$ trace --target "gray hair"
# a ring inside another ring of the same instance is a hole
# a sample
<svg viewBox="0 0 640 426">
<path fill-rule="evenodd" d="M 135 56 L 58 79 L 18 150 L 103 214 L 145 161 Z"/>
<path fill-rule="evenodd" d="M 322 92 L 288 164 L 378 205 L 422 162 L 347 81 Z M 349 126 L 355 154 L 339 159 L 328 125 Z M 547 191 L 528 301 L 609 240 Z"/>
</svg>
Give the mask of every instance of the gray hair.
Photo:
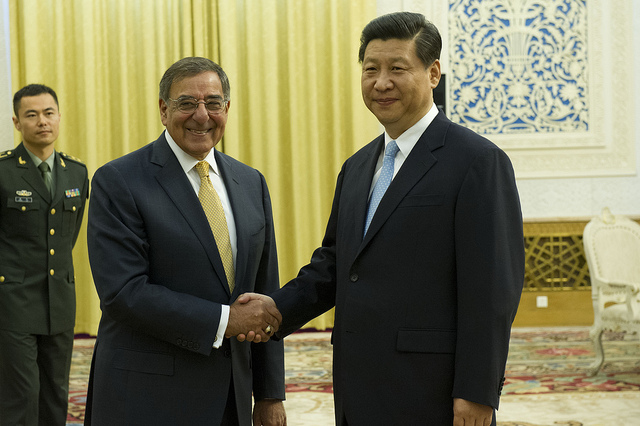
<svg viewBox="0 0 640 426">
<path fill-rule="evenodd" d="M 159 97 L 168 104 L 170 91 L 173 84 L 186 78 L 195 76 L 204 72 L 215 72 L 220 79 L 222 85 L 223 95 L 225 100 L 230 100 L 230 86 L 228 78 L 222 67 L 209 59 L 201 57 L 186 57 L 176 62 L 167 69 L 162 78 L 159 84 Z"/>
</svg>

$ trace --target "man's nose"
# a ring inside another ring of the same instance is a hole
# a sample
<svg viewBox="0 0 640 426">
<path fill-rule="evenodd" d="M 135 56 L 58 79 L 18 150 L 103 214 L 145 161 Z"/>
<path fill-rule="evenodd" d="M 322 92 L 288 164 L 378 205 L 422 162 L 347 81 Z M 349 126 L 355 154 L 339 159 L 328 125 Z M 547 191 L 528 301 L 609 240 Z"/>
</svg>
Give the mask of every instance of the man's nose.
<svg viewBox="0 0 640 426">
<path fill-rule="evenodd" d="M 203 102 L 199 102 L 193 114 L 193 118 L 197 121 L 202 123 L 207 121 L 209 118 L 209 114 L 204 103 Z"/>
<path fill-rule="evenodd" d="M 378 75 L 375 82 L 374 88 L 379 91 L 384 91 L 393 88 L 394 83 L 391 77 L 391 73 L 387 71 L 383 70 Z"/>
</svg>

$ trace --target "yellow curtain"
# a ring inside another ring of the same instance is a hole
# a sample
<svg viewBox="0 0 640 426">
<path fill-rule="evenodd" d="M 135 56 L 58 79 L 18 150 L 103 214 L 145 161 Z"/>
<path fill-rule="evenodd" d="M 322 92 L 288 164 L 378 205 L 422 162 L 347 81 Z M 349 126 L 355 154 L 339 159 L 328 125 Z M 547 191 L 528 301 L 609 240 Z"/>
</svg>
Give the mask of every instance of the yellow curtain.
<svg viewBox="0 0 640 426">
<path fill-rule="evenodd" d="M 158 82 L 168 66 L 184 56 L 206 56 L 221 64 L 230 77 L 232 92 L 230 116 L 224 141 L 218 148 L 264 172 L 272 194 L 281 269 L 282 284 L 297 274 L 321 240 L 328 215 L 337 172 L 343 160 L 378 133 L 377 123 L 363 105 L 360 97 L 357 55 L 359 31 L 375 14 L 375 0 L 344 1 L 270 0 L 223 1 L 199 0 L 111 0 L 107 2 L 79 0 L 10 0 L 12 77 L 13 92 L 30 83 L 44 83 L 56 89 L 63 118 L 57 148 L 84 160 L 91 175 L 98 167 L 155 139 L 163 129 L 158 114 Z M 95 334 L 100 317 L 99 304 L 92 281 L 87 257 L 85 225 L 74 251 L 78 303 L 76 332 Z M 333 326 L 333 316 L 328 314 L 309 325 L 321 329 Z M 15 132 L 16 145 L 21 137 Z"/>
<path fill-rule="evenodd" d="M 360 33 L 365 24 L 375 17 L 375 1 L 309 0 L 264 0 L 260 1 L 224 1 L 219 3 L 221 37 L 220 54 L 222 64 L 232 79 L 232 100 L 225 138 L 225 152 L 262 171 L 267 179 L 273 201 L 281 280 L 283 284 L 297 275 L 299 268 L 308 262 L 314 249 L 320 245 L 329 215 L 337 175 L 344 160 L 379 133 L 378 123 L 362 102 L 360 90 L 360 66 L 357 60 Z M 333 326 L 333 313 L 329 312 L 307 325 L 322 330 Z"/>
</svg>

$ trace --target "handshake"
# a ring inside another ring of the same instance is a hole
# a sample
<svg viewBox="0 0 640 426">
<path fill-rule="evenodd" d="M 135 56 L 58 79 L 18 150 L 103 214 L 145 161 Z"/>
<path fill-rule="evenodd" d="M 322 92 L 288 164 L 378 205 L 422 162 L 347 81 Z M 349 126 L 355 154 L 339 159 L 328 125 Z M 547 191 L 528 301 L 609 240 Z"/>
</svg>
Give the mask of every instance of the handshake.
<svg viewBox="0 0 640 426">
<path fill-rule="evenodd" d="M 263 294 L 251 293 L 246 293 L 239 296 L 237 300 L 230 306 L 230 311 L 228 323 L 225 333 L 225 337 L 229 338 L 235 336 L 241 342 L 246 340 L 252 342 L 258 343 L 268 341 L 273 334 L 278 330 L 282 321 L 282 317 L 272 298 Z"/>
</svg>

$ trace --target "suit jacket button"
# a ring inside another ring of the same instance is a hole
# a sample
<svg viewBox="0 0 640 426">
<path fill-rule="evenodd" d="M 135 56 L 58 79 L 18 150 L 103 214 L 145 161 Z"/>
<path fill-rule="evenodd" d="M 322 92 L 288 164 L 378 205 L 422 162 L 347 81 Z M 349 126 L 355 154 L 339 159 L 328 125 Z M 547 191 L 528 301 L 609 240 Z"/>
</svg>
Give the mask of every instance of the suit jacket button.
<svg viewBox="0 0 640 426">
<path fill-rule="evenodd" d="M 196 350 L 198 350 L 200 347 L 199 343 L 195 342 L 193 345 L 193 349 Z"/>
<path fill-rule="evenodd" d="M 355 282 L 358 281 L 359 277 L 358 274 L 354 273 L 350 275 L 350 280 L 351 282 Z"/>
<path fill-rule="evenodd" d="M 0 276 L 0 283 L 3 283 L 5 281 L 5 277 L 4 276 Z"/>
<path fill-rule="evenodd" d="M 224 352 L 224 356 L 227 358 L 230 358 L 231 356 L 231 351 L 230 349 L 226 349 Z"/>
<path fill-rule="evenodd" d="M 177 345 L 180 346 L 181 346 L 182 342 L 182 341 L 179 337 L 176 341 Z"/>
</svg>

